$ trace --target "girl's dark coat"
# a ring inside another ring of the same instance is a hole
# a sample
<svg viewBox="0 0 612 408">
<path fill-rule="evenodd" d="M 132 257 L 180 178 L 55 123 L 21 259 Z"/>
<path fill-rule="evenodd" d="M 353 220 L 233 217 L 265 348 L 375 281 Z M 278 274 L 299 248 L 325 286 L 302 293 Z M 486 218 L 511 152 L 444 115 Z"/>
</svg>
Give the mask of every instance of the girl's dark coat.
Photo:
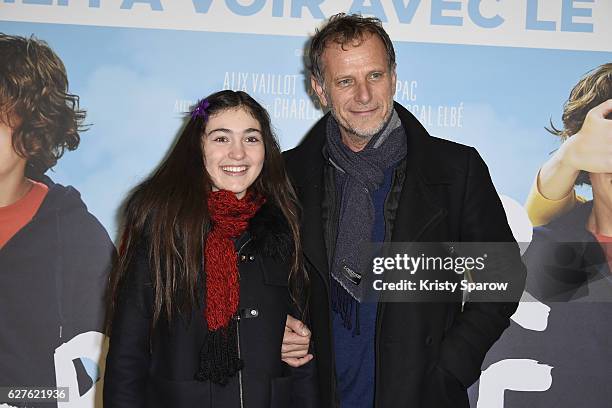
<svg viewBox="0 0 612 408">
<path fill-rule="evenodd" d="M 288 288 L 288 273 L 292 243 L 287 224 L 277 208 L 266 203 L 252 219 L 247 232 L 236 241 L 240 274 L 239 337 L 240 352 L 244 362 L 244 369 L 224 386 L 193 380 L 198 369 L 200 349 L 208 333 L 204 317 L 203 296 L 198 309 L 192 311 L 190 316 L 178 315 L 169 323 L 162 318 L 151 334 L 151 324 L 153 297 L 147 246 L 143 244 L 138 248 L 121 293 L 113 323 L 105 375 L 104 408 L 211 407 L 239 407 L 258 408 L 315 407 L 317 396 L 313 362 L 299 369 L 292 369 L 281 361 L 280 353 L 286 317 L 292 311 Z"/>
</svg>

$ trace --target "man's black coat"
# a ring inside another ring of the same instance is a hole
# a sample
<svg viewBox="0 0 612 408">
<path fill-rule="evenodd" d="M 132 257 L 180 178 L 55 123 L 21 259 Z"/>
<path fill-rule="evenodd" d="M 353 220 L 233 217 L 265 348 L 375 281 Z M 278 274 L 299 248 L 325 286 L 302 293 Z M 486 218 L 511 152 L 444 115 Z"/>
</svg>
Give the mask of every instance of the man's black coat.
<svg viewBox="0 0 612 408">
<path fill-rule="evenodd" d="M 468 407 L 466 390 L 478 377 L 485 354 L 509 324 L 509 320 L 518 303 L 466 303 L 462 311 L 461 303 L 382 303 L 378 306 L 376 326 L 376 346 L 375 407 Z M 413 115 L 400 105 L 394 103 L 408 139 L 406 172 L 390 242 L 513 242 L 514 238 L 507 222 L 504 210 L 490 178 L 487 168 L 475 149 L 430 136 Z M 322 407 L 336 407 L 338 398 L 335 387 L 333 335 L 331 330 L 329 291 L 329 272 L 322 217 L 322 204 L 324 197 L 324 168 L 327 164 L 322 153 L 328 113 L 314 127 L 297 147 L 285 153 L 286 165 L 302 206 L 302 231 L 304 256 L 311 283 L 310 312 L 315 355 L 317 361 Z M 514 276 L 510 279 L 523 285 L 525 272 L 516 246 L 502 261 L 503 269 L 500 273 Z"/>
</svg>

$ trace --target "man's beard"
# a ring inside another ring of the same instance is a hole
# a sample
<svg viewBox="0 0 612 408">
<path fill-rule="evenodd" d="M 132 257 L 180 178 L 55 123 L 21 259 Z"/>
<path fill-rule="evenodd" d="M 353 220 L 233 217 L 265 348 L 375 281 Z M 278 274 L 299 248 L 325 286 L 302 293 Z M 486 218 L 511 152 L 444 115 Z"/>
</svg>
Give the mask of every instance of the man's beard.
<svg viewBox="0 0 612 408">
<path fill-rule="evenodd" d="M 379 125 L 372 129 L 365 130 L 356 128 L 349 123 L 340 118 L 334 106 L 331 102 L 331 98 L 327 97 L 327 100 L 330 101 L 329 107 L 332 115 L 340 127 L 350 135 L 351 135 L 358 139 L 365 141 L 369 141 L 371 138 L 384 129 L 385 125 L 387 124 L 391 117 L 394 109 L 389 109 L 389 110 Z M 390 100 L 389 106 L 393 107 L 393 100 Z"/>
</svg>

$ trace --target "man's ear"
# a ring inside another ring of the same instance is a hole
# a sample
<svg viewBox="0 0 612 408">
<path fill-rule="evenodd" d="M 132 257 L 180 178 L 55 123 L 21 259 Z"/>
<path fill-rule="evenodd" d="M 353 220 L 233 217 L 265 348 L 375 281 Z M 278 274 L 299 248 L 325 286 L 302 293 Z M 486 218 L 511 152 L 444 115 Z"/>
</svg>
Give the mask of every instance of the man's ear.
<svg viewBox="0 0 612 408">
<path fill-rule="evenodd" d="M 312 76 L 311 74 L 311 86 L 312 88 L 315 92 L 316 93 L 320 103 L 322 107 L 328 107 L 328 103 L 323 87 L 318 81 L 313 74 Z"/>
</svg>

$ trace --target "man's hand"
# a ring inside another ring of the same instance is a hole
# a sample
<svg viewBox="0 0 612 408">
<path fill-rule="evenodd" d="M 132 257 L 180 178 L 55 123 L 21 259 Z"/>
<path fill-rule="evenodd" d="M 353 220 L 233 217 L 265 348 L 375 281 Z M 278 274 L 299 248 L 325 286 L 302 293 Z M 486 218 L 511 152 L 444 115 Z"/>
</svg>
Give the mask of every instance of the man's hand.
<svg viewBox="0 0 612 408">
<path fill-rule="evenodd" d="M 612 112 L 612 98 L 589 110 L 580 130 L 564 142 L 551 158 L 543 165 L 538 176 L 537 182 L 538 189 L 545 198 L 552 200 L 559 200 L 567 196 L 572 190 L 580 169 L 592 173 L 612 173 L 612 120 L 606 119 Z"/>
<path fill-rule="evenodd" d="M 311 335 L 310 331 L 306 325 L 302 322 L 287 314 L 286 324 L 281 351 L 281 357 L 283 361 L 292 367 L 300 367 L 313 359 L 313 355 L 308 353 L 309 346 Z"/>
</svg>

